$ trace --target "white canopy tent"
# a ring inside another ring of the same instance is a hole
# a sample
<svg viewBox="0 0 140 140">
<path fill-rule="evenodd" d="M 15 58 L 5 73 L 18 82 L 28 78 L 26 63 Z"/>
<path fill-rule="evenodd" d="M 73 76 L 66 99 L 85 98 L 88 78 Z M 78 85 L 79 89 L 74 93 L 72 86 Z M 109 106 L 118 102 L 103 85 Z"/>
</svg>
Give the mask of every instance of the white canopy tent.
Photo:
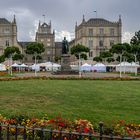
<svg viewBox="0 0 140 140">
<path fill-rule="evenodd" d="M 96 64 L 92 66 L 92 71 L 101 72 L 106 72 L 106 66 L 102 63 L 96 63 Z"/>
<path fill-rule="evenodd" d="M 91 71 L 92 67 L 90 64 L 84 63 L 86 64 L 83 64 L 80 68 L 81 71 Z"/>
<path fill-rule="evenodd" d="M 38 64 L 34 64 L 29 67 L 33 70 L 40 71 L 40 66 Z"/>
<path fill-rule="evenodd" d="M 11 65 L 13 66 L 11 67 L 15 67 L 19 68 L 21 66 L 19 64 L 15 63 Z"/>
<path fill-rule="evenodd" d="M 131 63 L 125 62 L 123 62 L 117 65 L 116 66 L 116 71 L 118 72 L 122 71 L 123 72 L 129 72 L 133 73 L 137 72 L 137 67 L 138 69 L 139 65 L 133 62 Z"/>
<path fill-rule="evenodd" d="M 79 70 L 79 66 L 77 65 L 70 65 L 71 69 L 73 70 L 77 70 L 78 71 Z"/>
<path fill-rule="evenodd" d="M 20 65 L 20 67 L 25 68 L 29 67 L 27 66 L 29 65 L 25 65 L 24 63 Z"/>
<path fill-rule="evenodd" d="M 49 71 L 53 71 L 51 70 L 56 71 L 61 69 L 61 65 L 56 63 L 50 62 L 48 62 L 46 66 L 46 70 Z"/>
<path fill-rule="evenodd" d="M 0 71 L 6 71 L 6 66 L 4 64 L 0 64 Z"/>
</svg>

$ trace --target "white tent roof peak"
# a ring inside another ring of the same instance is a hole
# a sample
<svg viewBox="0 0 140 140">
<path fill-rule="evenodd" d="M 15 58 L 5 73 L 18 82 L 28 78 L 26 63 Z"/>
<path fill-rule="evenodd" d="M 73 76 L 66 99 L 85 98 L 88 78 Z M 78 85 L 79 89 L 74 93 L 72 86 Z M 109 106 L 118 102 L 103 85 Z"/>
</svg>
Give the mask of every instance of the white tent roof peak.
<svg viewBox="0 0 140 140">
<path fill-rule="evenodd" d="M 89 66 L 90 68 L 91 65 L 87 63 L 86 63 L 81 66 Z"/>
<path fill-rule="evenodd" d="M 97 63 L 93 66 L 106 66 L 102 63 Z"/>
</svg>

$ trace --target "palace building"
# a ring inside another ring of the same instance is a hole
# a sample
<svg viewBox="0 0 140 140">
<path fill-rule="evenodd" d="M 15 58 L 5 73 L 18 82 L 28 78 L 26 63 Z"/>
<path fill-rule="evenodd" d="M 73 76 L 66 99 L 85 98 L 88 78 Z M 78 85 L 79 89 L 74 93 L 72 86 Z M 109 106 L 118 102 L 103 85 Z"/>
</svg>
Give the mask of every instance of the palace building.
<svg viewBox="0 0 140 140">
<path fill-rule="evenodd" d="M 75 29 L 75 39 L 70 43 L 71 45 L 70 47 L 79 43 L 80 44 L 85 45 L 83 46 L 89 47 L 90 51 L 88 55 L 88 59 L 91 60 L 93 60 L 93 57 L 98 56 L 102 52 L 110 49 L 113 44 L 121 43 L 122 33 L 122 24 L 121 17 L 120 15 L 118 21 L 115 22 L 106 20 L 107 19 L 99 18 L 92 18 L 86 21 L 84 15 L 82 21 L 78 26 L 76 22 Z"/>
<path fill-rule="evenodd" d="M 88 60 L 93 60 L 93 57 L 98 56 L 102 52 L 108 50 L 112 47 L 113 44 L 121 43 L 122 33 L 122 24 L 121 17 L 120 15 L 118 21 L 109 21 L 105 19 L 101 18 L 92 18 L 86 21 L 84 15 L 82 21 L 79 25 L 76 22 L 75 29 L 75 39 L 70 42 L 69 45 L 70 48 L 75 45 L 80 44 L 85 45 L 83 46 L 89 47 L 90 51 L 88 55 Z M 47 24 L 45 21 L 42 24 L 39 20 L 38 28 L 36 33 L 34 42 L 44 43 L 45 51 L 46 52 L 42 53 L 42 60 L 39 61 L 42 62 L 50 61 L 54 62 L 56 58 L 61 58 L 62 52 L 62 42 L 55 42 L 55 33 L 53 29 L 52 28 L 51 22 Z M 13 22 L 11 22 L 4 18 L 0 18 L 0 55 L 2 55 L 4 51 L 5 48 L 9 46 L 14 46 L 19 47 L 19 48 L 24 55 L 24 59 L 23 62 L 26 63 L 34 63 L 34 61 L 32 58 L 32 56 L 28 55 L 25 53 L 26 47 L 30 42 L 18 42 L 17 39 L 17 25 L 15 15 L 12 21 Z M 71 59 L 71 61 L 75 61 L 77 59 Z"/>
<path fill-rule="evenodd" d="M 4 49 L 9 46 L 14 46 L 19 47 L 19 48 L 22 52 L 22 49 L 18 43 L 17 38 L 17 27 L 15 15 L 12 22 L 11 22 L 4 18 L 0 18 L 0 55 L 1 55 L 4 53 Z"/>
</svg>

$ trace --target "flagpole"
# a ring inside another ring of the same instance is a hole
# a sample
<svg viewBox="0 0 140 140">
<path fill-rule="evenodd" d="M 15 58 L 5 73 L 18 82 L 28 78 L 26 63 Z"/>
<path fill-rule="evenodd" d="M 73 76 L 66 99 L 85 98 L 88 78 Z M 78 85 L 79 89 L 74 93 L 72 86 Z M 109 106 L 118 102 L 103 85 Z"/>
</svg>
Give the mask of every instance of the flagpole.
<svg viewBox="0 0 140 140">
<path fill-rule="evenodd" d="M 96 13 L 96 19 L 97 17 L 97 11 L 93 11 Z"/>
</svg>

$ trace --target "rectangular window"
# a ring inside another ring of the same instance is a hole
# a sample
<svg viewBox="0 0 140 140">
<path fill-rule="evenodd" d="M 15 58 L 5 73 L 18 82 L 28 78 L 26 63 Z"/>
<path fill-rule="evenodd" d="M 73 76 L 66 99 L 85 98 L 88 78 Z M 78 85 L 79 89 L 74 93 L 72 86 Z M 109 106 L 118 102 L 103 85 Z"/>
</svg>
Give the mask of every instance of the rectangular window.
<svg viewBox="0 0 140 140">
<path fill-rule="evenodd" d="M 114 44 L 114 40 L 110 40 L 110 46 L 113 46 Z"/>
<path fill-rule="evenodd" d="M 110 35 L 113 36 L 114 36 L 114 28 L 111 28 L 110 31 Z"/>
<path fill-rule="evenodd" d="M 93 40 L 88 40 L 88 45 L 89 49 L 93 48 Z"/>
<path fill-rule="evenodd" d="M 9 46 L 9 40 L 6 40 L 5 45 L 8 46 Z"/>
<path fill-rule="evenodd" d="M 100 40 L 99 43 L 99 47 L 103 47 L 104 43 L 103 40 Z"/>
<path fill-rule="evenodd" d="M 93 36 L 93 29 L 89 29 L 88 32 L 89 36 Z"/>
<path fill-rule="evenodd" d="M 99 34 L 102 35 L 104 35 L 104 29 L 102 28 L 99 29 Z"/>
<path fill-rule="evenodd" d="M 89 57 L 93 57 L 93 51 L 90 51 L 89 53 Z"/>
</svg>

